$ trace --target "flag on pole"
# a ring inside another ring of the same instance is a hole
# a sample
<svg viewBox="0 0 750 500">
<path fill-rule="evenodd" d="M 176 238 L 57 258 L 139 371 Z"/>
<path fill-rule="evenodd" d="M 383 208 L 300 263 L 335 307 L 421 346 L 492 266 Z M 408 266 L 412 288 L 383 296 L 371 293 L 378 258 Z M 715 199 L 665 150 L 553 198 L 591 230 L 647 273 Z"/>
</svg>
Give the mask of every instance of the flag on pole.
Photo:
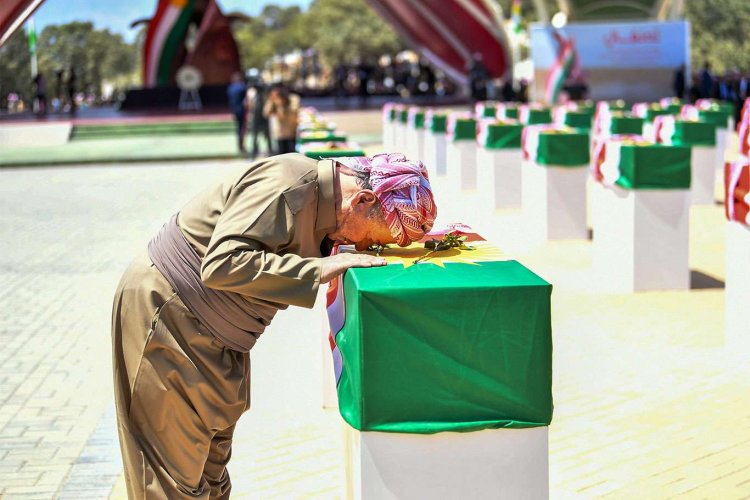
<svg viewBox="0 0 750 500">
<path fill-rule="evenodd" d="M 27 30 L 28 44 L 29 52 L 32 54 L 36 53 L 36 47 L 37 39 L 34 21 L 32 17 L 27 24 Z"/>
<path fill-rule="evenodd" d="M 513 28 L 516 33 L 521 31 L 521 0 L 512 0 L 511 9 L 511 17 Z"/>
</svg>

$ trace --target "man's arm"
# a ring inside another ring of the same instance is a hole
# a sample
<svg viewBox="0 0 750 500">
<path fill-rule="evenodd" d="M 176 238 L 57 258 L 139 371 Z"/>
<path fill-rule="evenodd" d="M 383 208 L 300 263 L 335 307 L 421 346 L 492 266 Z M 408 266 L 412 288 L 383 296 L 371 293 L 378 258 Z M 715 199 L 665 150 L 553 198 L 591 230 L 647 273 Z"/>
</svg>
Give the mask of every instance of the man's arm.
<svg viewBox="0 0 750 500">
<path fill-rule="evenodd" d="M 319 284 L 327 282 L 351 267 L 367 267 L 386 264 L 383 259 L 367 255 L 345 254 L 323 258 L 307 257 L 291 254 L 279 255 L 272 250 L 282 248 L 290 242 L 293 232 L 306 229 L 294 227 L 294 218 L 279 190 L 273 189 L 261 182 L 250 182 L 233 190 L 216 225 L 201 267 L 201 278 L 206 286 L 274 302 L 305 307 L 313 307 Z"/>
</svg>

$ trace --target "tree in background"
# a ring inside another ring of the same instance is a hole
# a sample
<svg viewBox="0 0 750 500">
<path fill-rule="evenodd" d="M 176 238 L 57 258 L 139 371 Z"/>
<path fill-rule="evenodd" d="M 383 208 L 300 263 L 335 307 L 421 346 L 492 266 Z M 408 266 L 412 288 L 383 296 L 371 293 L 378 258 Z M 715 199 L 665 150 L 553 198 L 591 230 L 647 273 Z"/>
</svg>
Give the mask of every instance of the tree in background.
<svg viewBox="0 0 750 500">
<path fill-rule="evenodd" d="M 329 64 L 335 64 L 339 62 L 351 62 L 357 59 L 374 59 L 383 54 L 393 54 L 403 50 L 405 46 L 391 26 L 383 21 L 369 6 L 364 0 L 315 0 L 305 15 L 305 25 L 312 34 L 313 45 Z"/>
<path fill-rule="evenodd" d="M 47 26 L 41 33 L 37 47 L 39 62 L 39 69 L 46 77 L 48 82 L 52 83 L 52 77 L 59 71 L 67 71 L 72 67 L 76 71 L 78 91 L 92 92 L 99 97 L 101 93 L 102 85 L 105 81 L 122 86 L 131 81 L 134 75 L 137 50 L 133 44 L 126 43 L 121 35 L 112 33 L 108 30 L 96 30 L 91 22 L 74 22 L 66 24 Z"/>
<path fill-rule="evenodd" d="M 750 37 L 748 37 L 747 28 L 750 24 L 750 0 L 691 0 L 685 3 L 685 17 L 691 24 L 691 53 L 692 65 L 694 70 L 702 68 L 705 61 L 710 61 L 713 71 L 720 73 L 736 68 L 745 72 L 750 71 Z"/>
<path fill-rule="evenodd" d="M 29 103 L 32 96 L 32 80 L 30 64 L 30 57 L 27 34 L 24 30 L 18 29 L 0 49 L 0 108 L 7 108 L 7 97 L 10 92 L 19 94 L 20 98 Z"/>
</svg>

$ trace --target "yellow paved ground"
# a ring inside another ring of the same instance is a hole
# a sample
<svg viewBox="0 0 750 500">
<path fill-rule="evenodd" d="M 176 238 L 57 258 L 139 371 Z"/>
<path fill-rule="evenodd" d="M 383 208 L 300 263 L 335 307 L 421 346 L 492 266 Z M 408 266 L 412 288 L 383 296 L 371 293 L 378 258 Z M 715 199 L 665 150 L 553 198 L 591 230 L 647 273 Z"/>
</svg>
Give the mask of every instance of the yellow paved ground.
<svg viewBox="0 0 750 500">
<path fill-rule="evenodd" d="M 505 211 L 486 217 L 472 213 L 471 194 L 461 200 L 444 203 L 441 222 L 463 221 L 480 228 L 511 255 L 554 284 L 553 309 L 555 417 L 550 430 L 550 485 L 552 498 L 750 498 L 750 353 L 728 353 L 723 346 L 724 217 L 721 206 L 691 208 L 690 257 L 694 289 L 682 292 L 652 292 L 632 294 L 601 294 L 601 284 L 591 272 L 591 241 L 554 242 L 532 250 L 525 246 L 520 211 Z M 277 329 L 254 354 L 254 385 L 258 398 L 269 397 L 246 416 L 238 433 L 233 472 L 236 496 L 251 498 L 337 498 L 343 477 L 342 444 L 337 414 L 317 409 L 318 380 L 293 380 L 296 372 L 314 370 L 319 345 L 286 335 L 281 324 Z M 446 186 L 440 178 L 435 180 L 439 203 Z M 282 377 L 264 386 L 264 378 Z M 313 323 L 318 319 L 315 314 L 306 317 Z"/>
</svg>

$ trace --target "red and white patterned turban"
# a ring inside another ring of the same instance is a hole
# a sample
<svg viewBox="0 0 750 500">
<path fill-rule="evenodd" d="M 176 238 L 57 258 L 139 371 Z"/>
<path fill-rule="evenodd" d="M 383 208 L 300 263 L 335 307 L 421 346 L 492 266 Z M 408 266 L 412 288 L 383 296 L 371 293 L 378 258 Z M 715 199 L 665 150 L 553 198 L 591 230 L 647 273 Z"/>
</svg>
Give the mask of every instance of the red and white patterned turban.
<svg viewBox="0 0 750 500">
<path fill-rule="evenodd" d="M 420 239 L 432 228 L 437 212 L 426 168 L 421 161 L 410 161 L 401 153 L 377 154 L 371 158 L 365 157 L 353 157 L 337 158 L 336 161 L 355 171 L 368 172 L 372 189 L 379 199 L 384 217 L 391 233 L 398 245 L 405 246 Z"/>
</svg>

